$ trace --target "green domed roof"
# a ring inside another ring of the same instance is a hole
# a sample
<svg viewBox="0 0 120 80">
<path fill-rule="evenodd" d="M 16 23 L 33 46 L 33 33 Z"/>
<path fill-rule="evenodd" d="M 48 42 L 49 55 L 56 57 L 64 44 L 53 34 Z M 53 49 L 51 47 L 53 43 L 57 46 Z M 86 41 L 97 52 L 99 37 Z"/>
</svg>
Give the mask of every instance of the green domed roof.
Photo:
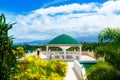
<svg viewBox="0 0 120 80">
<path fill-rule="evenodd" d="M 61 34 L 63 35 L 60 35 L 56 37 L 47 44 L 79 44 L 79 42 L 75 40 L 75 39 L 65 34 Z"/>
</svg>

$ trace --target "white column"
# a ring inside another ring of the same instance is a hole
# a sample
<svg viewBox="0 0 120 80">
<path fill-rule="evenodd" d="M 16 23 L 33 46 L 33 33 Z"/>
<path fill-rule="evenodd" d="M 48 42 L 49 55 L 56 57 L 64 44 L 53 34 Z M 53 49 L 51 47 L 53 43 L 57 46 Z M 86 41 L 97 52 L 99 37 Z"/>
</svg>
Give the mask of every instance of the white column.
<svg viewBox="0 0 120 80">
<path fill-rule="evenodd" d="M 48 51 L 48 55 L 49 59 L 52 59 L 51 50 L 49 49 Z"/>
<path fill-rule="evenodd" d="M 47 45 L 46 47 L 46 53 L 48 60 L 49 58 L 48 47 Z"/>
<path fill-rule="evenodd" d="M 63 50 L 64 54 L 64 60 L 66 60 L 66 50 L 71 46 L 58 46 Z"/>
<path fill-rule="evenodd" d="M 64 60 L 66 60 L 66 48 L 63 49 L 64 53 Z"/>
<path fill-rule="evenodd" d="M 46 55 L 48 52 L 48 46 L 46 46 Z"/>
<path fill-rule="evenodd" d="M 82 46 L 79 46 L 80 52 L 81 54 L 82 50 Z"/>
<path fill-rule="evenodd" d="M 81 57 L 82 53 L 82 46 L 79 46 L 80 52 L 79 50 L 80 55 L 79 53 L 79 59 Z"/>
<path fill-rule="evenodd" d="M 76 51 L 77 50 L 74 50 L 74 54 L 72 54 L 73 59 L 75 60 L 76 58 L 76 54 L 77 56 Z"/>
</svg>

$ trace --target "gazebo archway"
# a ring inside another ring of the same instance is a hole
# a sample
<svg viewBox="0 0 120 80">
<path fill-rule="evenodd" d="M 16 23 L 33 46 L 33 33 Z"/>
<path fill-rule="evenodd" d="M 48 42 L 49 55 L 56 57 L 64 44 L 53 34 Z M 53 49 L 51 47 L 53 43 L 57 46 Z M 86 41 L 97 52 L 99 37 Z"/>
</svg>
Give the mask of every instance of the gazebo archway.
<svg viewBox="0 0 120 80">
<path fill-rule="evenodd" d="M 66 50 L 71 47 L 79 47 L 79 53 L 76 55 L 80 57 L 82 49 L 82 45 L 81 44 L 80 45 L 78 41 L 71 37 L 65 34 L 61 34 L 63 35 L 60 35 L 56 37 L 52 40 L 46 45 L 46 51 L 48 55 L 49 60 L 50 59 L 50 55 L 49 50 L 48 48 L 51 47 L 58 47 L 62 49 L 64 54 L 63 53 L 64 57 L 64 60 L 67 60 L 66 55 Z M 75 59 L 75 58 L 74 57 L 74 59 Z"/>
</svg>

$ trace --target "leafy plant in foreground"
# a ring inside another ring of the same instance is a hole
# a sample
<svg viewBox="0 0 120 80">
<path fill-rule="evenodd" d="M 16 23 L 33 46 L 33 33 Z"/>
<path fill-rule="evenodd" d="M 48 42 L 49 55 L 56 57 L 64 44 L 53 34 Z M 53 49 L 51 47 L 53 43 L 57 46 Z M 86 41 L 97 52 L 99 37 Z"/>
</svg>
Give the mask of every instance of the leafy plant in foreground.
<svg viewBox="0 0 120 80">
<path fill-rule="evenodd" d="M 11 37 L 8 37 L 8 30 L 10 30 L 11 29 L 13 24 L 8 24 L 6 23 L 6 19 L 4 14 L 1 14 L 0 17 L 0 78 L 1 80 L 5 80 L 9 79 L 11 74 L 14 72 L 16 64 L 16 59 L 14 55 L 13 56 L 12 48 L 12 44 L 13 42 Z"/>
<path fill-rule="evenodd" d="M 120 80 L 116 78 L 117 74 L 114 68 L 111 64 L 104 62 L 100 62 L 90 68 L 87 72 L 87 76 L 88 80 Z"/>
</svg>

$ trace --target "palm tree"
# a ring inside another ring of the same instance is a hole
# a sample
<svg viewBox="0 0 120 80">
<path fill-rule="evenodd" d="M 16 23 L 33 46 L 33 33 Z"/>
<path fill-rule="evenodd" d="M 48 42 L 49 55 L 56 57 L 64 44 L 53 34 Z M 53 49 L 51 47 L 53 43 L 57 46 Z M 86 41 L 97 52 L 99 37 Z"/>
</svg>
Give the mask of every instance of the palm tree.
<svg viewBox="0 0 120 80">
<path fill-rule="evenodd" d="M 120 29 L 118 28 L 107 28 L 105 29 L 104 29 L 99 33 L 98 40 L 101 42 L 112 42 L 120 45 Z"/>
<path fill-rule="evenodd" d="M 16 63 L 16 59 L 14 55 L 13 56 L 12 47 L 12 42 L 13 42 L 11 37 L 8 37 L 8 30 L 10 30 L 11 29 L 13 24 L 8 24 L 6 23 L 6 19 L 4 14 L 1 14 L 0 17 L 0 79 L 2 80 L 6 80 L 10 78 L 10 75 L 13 71 L 15 67 Z"/>
</svg>

